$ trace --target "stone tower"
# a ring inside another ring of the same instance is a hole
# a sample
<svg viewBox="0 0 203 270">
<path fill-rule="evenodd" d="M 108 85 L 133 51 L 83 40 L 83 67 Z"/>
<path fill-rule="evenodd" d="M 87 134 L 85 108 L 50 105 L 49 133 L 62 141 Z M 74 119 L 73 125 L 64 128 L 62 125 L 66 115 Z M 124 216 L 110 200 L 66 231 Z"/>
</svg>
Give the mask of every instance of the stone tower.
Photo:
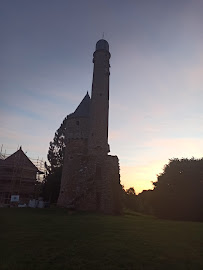
<svg viewBox="0 0 203 270">
<path fill-rule="evenodd" d="M 117 157 L 108 155 L 109 150 L 108 139 L 108 122 L 109 100 L 109 78 L 110 74 L 109 69 L 109 62 L 110 56 L 109 49 L 109 45 L 107 41 L 102 39 L 97 42 L 96 46 L 96 50 L 93 55 L 93 61 L 94 65 L 91 100 L 87 92 L 87 94 L 74 112 L 68 116 L 67 125 L 66 142 L 67 144 L 62 175 L 61 186 L 58 202 L 59 206 L 81 210 L 92 211 L 97 211 L 110 214 L 121 213 L 121 190 L 118 159 Z"/>
<path fill-rule="evenodd" d="M 101 154 L 101 155 L 109 153 L 108 138 L 108 124 L 109 102 L 109 74 L 110 76 L 109 68 L 110 66 L 109 61 L 110 57 L 109 48 L 108 42 L 104 40 L 99 40 L 96 45 L 96 50 L 93 55 L 93 59 L 94 67 L 93 73 L 92 92 L 91 96 L 90 119 L 90 123 L 89 146 L 89 154 Z"/>
</svg>

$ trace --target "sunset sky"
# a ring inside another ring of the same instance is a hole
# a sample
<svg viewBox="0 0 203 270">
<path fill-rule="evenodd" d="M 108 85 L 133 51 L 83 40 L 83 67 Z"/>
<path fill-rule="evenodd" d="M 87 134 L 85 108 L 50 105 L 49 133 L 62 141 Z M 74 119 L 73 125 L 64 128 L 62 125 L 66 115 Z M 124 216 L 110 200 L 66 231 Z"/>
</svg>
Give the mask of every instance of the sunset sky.
<svg viewBox="0 0 203 270">
<path fill-rule="evenodd" d="M 0 51 L 0 147 L 3 143 L 3 150 L 12 153 L 21 145 L 28 156 L 46 159 L 49 143 L 65 117 L 74 111 L 87 92 L 91 93 L 91 88 L 93 67 L 92 58 L 96 42 L 101 39 L 104 31 L 105 39 L 109 42 L 111 56 L 109 134 L 109 142 L 112 155 L 117 155 L 120 161 L 121 175 L 121 182 L 126 188 L 134 186 L 137 194 L 144 189 L 152 188 L 151 181 L 156 181 L 156 175 L 162 172 L 164 166 L 170 158 L 194 157 L 199 158 L 203 156 L 203 0 L 197 0 L 99 0 L 2 0 L 0 14 L 0 30 L 1 34 Z"/>
</svg>

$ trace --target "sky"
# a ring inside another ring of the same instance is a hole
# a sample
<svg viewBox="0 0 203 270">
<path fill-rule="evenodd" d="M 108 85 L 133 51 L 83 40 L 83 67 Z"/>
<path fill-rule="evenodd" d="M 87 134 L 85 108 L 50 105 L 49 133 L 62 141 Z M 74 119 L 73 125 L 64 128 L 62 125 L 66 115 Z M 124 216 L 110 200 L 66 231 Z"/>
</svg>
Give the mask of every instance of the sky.
<svg viewBox="0 0 203 270">
<path fill-rule="evenodd" d="M 0 144 L 2 151 L 12 154 L 21 145 L 29 157 L 46 159 L 49 143 L 65 117 L 74 111 L 87 92 L 91 93 L 93 66 L 92 60 L 96 42 L 103 37 L 109 42 L 111 57 L 109 131 L 110 154 L 119 156 L 121 181 L 125 188 L 134 187 L 137 194 L 144 189 L 153 189 L 152 183 L 163 170 L 164 165 L 168 163 L 170 158 L 201 158 L 203 151 L 203 29 L 203 0 L 197 0 L 99 0 L 17 0 L 1 0 L 0 21 L 1 40 L 0 45 Z"/>
</svg>

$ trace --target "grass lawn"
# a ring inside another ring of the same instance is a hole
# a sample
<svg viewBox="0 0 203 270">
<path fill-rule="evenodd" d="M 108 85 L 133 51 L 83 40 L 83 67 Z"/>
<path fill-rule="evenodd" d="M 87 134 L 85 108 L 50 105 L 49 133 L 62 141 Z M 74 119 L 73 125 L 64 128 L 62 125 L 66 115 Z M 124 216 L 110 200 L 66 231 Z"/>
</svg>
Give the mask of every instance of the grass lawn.
<svg viewBox="0 0 203 270">
<path fill-rule="evenodd" d="M 17 270 L 66 269 L 141 269 L 168 269 L 172 270 L 179 269 L 203 269 L 203 223 L 166 221 L 136 214 L 127 214 L 123 216 L 111 216 L 95 214 L 79 213 L 70 215 L 66 210 L 60 209 L 0 209 L 0 244 L 1 248 L 0 257 L 0 270 L 12 269 Z"/>
</svg>

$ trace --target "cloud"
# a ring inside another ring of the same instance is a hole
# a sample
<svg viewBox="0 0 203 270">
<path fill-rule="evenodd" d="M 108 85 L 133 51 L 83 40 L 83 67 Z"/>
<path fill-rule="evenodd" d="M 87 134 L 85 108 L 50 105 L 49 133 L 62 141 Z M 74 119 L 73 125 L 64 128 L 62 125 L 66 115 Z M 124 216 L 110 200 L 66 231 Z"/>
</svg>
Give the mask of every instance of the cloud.
<svg viewBox="0 0 203 270">
<path fill-rule="evenodd" d="M 203 138 L 167 138 L 163 139 L 159 138 L 161 139 L 154 139 L 145 143 L 146 146 L 150 146 L 153 147 L 155 154 L 159 155 L 161 157 L 167 156 L 170 158 L 176 157 L 179 158 L 185 157 L 185 158 L 189 157 L 189 158 L 193 156 L 198 158 L 202 157 L 203 142 Z"/>
</svg>

